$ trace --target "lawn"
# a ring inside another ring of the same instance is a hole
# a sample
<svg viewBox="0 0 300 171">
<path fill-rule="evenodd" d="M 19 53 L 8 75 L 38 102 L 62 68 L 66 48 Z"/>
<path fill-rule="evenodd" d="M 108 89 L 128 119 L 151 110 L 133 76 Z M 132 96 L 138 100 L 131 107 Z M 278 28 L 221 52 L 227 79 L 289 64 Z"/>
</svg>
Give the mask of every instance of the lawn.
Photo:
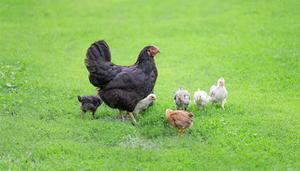
<svg viewBox="0 0 300 171">
<path fill-rule="evenodd" d="M 300 0 L 248 1 L 237 0 L 223 1 L 177 1 L 173 0 L 163 1 L 156 0 L 150 1 L 111 0 L 97 1 L 46 0 L 40 1 L 0 0 L 0 170 L 300 170 L 300 4 Z M 136 127 L 116 119 L 118 111 L 102 105 L 97 112 L 97 119 L 93 120 L 90 114 L 85 115 L 85 119 L 80 119 L 80 111 L 76 95 L 95 95 L 95 88 L 90 84 L 84 62 L 86 51 L 90 44 L 104 38 L 110 46 L 113 62 L 120 65 L 130 65 L 134 63 L 140 50 L 146 45 L 153 44 L 159 47 L 161 52 L 156 58 L 159 75 L 154 89 L 158 99 L 155 105 L 142 114 Z M 182 137 L 177 137 L 177 130 L 170 127 L 164 119 L 166 108 L 174 108 L 173 97 L 176 89 L 182 85 L 192 94 L 199 88 L 206 90 L 222 75 L 225 79 L 229 95 L 224 111 L 217 107 L 209 105 L 206 111 L 198 110 L 193 102 L 188 109 L 195 114 L 194 126 Z"/>
</svg>

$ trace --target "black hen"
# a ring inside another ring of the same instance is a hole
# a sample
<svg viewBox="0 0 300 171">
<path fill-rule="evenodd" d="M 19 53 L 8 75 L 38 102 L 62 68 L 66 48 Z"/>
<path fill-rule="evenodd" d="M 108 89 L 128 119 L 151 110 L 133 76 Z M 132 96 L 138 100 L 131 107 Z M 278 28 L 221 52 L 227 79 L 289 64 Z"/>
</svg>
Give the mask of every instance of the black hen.
<svg viewBox="0 0 300 171">
<path fill-rule="evenodd" d="M 131 113 L 134 109 L 138 102 L 143 99 L 152 92 L 155 84 L 158 73 L 157 74 L 157 69 L 155 64 L 154 57 L 160 51 L 154 46 L 147 46 L 142 49 L 135 64 L 131 66 L 120 66 L 116 65 L 111 62 L 111 56 L 110 51 L 108 46 L 104 40 L 100 40 L 92 44 L 87 51 L 87 57 L 85 61 L 87 68 L 89 72 L 89 80 L 94 86 L 99 88 L 99 94 L 101 98 L 106 104 L 112 108 L 116 108 L 120 110 L 128 111 L 134 122 L 136 121 Z"/>
</svg>

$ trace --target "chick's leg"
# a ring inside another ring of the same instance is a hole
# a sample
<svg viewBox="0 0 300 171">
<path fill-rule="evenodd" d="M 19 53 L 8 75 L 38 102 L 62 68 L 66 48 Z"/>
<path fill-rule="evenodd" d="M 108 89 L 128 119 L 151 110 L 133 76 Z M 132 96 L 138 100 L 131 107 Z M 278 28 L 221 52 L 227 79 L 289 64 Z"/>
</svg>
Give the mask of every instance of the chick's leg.
<svg viewBox="0 0 300 171">
<path fill-rule="evenodd" d="M 137 121 L 136 123 L 135 117 L 134 117 L 132 112 L 129 112 L 129 114 L 131 118 L 134 125 L 136 125 Z"/>
<path fill-rule="evenodd" d="M 184 128 L 179 128 L 179 136 L 182 136 L 184 131 Z"/>
<path fill-rule="evenodd" d="M 84 119 L 84 116 L 85 112 L 83 111 L 81 111 L 81 119 Z"/>
<path fill-rule="evenodd" d="M 206 105 L 203 105 L 203 110 L 206 111 Z"/>
<path fill-rule="evenodd" d="M 197 104 L 197 108 L 200 110 L 202 110 L 202 105 L 201 104 Z"/>
<path fill-rule="evenodd" d="M 221 102 L 221 106 L 224 111 L 224 106 L 226 102 L 226 99 L 225 99 Z"/>
</svg>

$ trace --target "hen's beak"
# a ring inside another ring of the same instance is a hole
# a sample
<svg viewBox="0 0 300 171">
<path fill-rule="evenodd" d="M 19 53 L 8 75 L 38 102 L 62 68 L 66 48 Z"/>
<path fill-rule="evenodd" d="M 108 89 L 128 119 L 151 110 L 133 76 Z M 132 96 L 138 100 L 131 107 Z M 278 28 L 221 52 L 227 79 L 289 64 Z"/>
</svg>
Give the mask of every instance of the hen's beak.
<svg viewBox="0 0 300 171">
<path fill-rule="evenodd" d="M 153 57 L 157 55 L 157 54 L 161 52 L 157 49 L 154 53 L 153 56 Z"/>
</svg>

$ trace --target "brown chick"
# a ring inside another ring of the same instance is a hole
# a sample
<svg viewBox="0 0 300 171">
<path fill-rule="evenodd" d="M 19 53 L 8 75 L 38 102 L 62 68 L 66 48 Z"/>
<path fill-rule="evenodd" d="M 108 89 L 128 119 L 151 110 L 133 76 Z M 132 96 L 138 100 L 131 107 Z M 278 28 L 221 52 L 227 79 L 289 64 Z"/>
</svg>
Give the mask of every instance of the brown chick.
<svg viewBox="0 0 300 171">
<path fill-rule="evenodd" d="M 182 110 L 176 110 L 174 111 L 170 109 L 167 109 L 166 112 L 166 118 L 169 123 L 170 124 L 174 127 L 178 128 L 179 134 L 180 135 L 182 135 L 184 133 L 184 129 L 189 128 L 193 125 L 193 113 Z"/>
</svg>

